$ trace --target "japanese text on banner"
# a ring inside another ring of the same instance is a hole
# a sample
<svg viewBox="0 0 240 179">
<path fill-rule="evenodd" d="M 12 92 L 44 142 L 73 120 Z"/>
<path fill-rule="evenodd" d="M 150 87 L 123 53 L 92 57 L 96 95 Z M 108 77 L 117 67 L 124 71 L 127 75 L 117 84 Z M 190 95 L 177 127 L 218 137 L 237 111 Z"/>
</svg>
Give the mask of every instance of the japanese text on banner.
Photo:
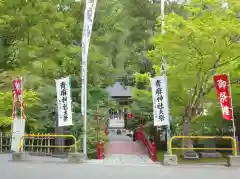
<svg viewBox="0 0 240 179">
<path fill-rule="evenodd" d="M 231 98 L 229 88 L 229 82 L 228 75 L 226 74 L 222 74 L 218 75 L 215 75 L 214 78 L 214 83 L 217 93 L 219 101 L 223 116 L 224 119 L 228 120 L 232 120 L 232 113 Z"/>
<path fill-rule="evenodd" d="M 160 77 L 152 78 L 150 79 L 151 83 L 152 93 L 153 104 L 154 122 L 154 126 L 158 126 L 169 125 L 168 119 L 169 120 L 168 102 L 167 98 L 168 98 L 166 91 L 166 76 L 158 76 Z"/>
<path fill-rule="evenodd" d="M 71 99 L 70 82 L 69 77 L 65 78 L 64 78 L 56 80 L 57 97 L 58 113 L 58 125 L 59 127 L 63 126 L 67 126 L 72 125 L 72 114 L 71 103 Z"/>
<path fill-rule="evenodd" d="M 13 117 L 12 128 L 11 133 L 12 131 L 11 146 L 11 150 L 15 152 L 19 152 L 19 142 L 24 134 L 25 132 L 25 121 L 24 108 L 23 99 L 22 78 L 18 78 L 14 80 L 13 81 L 13 87 L 12 91 L 13 103 Z M 21 116 L 21 118 L 18 117 L 17 110 L 18 112 L 17 107 L 21 107 L 20 108 Z M 18 105 L 19 103 L 19 106 Z"/>
<path fill-rule="evenodd" d="M 25 119 L 24 112 L 24 106 L 22 96 L 22 79 L 20 78 L 13 80 L 13 88 L 12 92 L 13 100 L 13 118 L 14 120 L 17 119 L 17 100 L 20 104 L 21 118 L 23 120 Z"/>
</svg>

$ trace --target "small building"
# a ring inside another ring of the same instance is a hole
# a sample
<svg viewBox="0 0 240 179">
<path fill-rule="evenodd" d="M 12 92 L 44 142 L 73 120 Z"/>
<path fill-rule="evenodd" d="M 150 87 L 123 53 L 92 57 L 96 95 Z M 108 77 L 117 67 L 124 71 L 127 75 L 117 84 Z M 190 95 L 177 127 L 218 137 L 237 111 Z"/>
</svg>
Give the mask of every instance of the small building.
<svg viewBox="0 0 240 179">
<path fill-rule="evenodd" d="M 120 83 L 121 82 L 117 82 L 111 86 L 107 87 L 107 89 L 106 89 L 109 95 L 109 99 L 110 97 L 112 101 L 113 100 L 117 103 L 117 107 L 114 109 L 115 108 L 110 108 L 109 111 L 109 128 L 115 129 L 118 128 L 124 128 L 126 125 L 127 115 L 127 111 L 128 113 L 126 106 L 130 104 L 132 101 L 132 87 L 130 86 L 125 86 Z"/>
</svg>

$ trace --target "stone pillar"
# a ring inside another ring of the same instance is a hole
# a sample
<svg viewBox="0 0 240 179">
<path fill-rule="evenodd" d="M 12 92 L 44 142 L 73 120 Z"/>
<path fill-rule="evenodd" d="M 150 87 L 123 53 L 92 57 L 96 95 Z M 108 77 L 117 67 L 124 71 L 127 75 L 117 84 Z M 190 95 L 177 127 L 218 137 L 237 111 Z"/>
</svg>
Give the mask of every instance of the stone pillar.
<svg viewBox="0 0 240 179">
<path fill-rule="evenodd" d="M 69 153 L 68 156 L 68 163 L 76 164 L 83 163 L 84 163 L 85 160 L 86 162 L 86 156 L 82 153 Z"/>
<path fill-rule="evenodd" d="M 228 166 L 235 167 L 240 167 L 240 156 L 228 156 L 228 161 L 227 162 Z"/>
<path fill-rule="evenodd" d="M 13 152 L 12 155 L 12 161 L 18 162 L 23 161 L 29 161 L 29 157 L 28 153 L 24 152 Z"/>
<path fill-rule="evenodd" d="M 168 166 L 177 165 L 178 164 L 177 155 L 173 155 L 165 154 L 164 157 L 164 162 L 163 160 L 164 165 L 170 165 Z"/>
<path fill-rule="evenodd" d="M 217 150 L 204 150 L 204 152 L 200 152 L 201 157 L 204 158 L 222 158 L 222 154 L 221 153 L 216 151 Z M 216 148 L 216 139 L 207 139 L 204 143 L 204 148 Z"/>
</svg>

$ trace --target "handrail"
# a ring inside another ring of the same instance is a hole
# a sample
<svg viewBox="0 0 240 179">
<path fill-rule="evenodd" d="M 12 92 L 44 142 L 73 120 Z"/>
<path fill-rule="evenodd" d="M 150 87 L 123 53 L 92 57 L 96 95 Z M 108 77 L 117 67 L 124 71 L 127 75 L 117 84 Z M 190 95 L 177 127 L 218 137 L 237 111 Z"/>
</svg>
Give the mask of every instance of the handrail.
<svg viewBox="0 0 240 179">
<path fill-rule="evenodd" d="M 236 139 L 232 138 L 234 137 L 228 136 L 174 136 L 170 139 L 169 143 L 169 147 L 170 153 L 172 156 L 172 152 L 173 148 L 175 150 L 201 150 L 205 149 L 210 150 L 215 150 L 213 149 L 218 150 L 216 149 L 223 150 L 233 150 L 234 152 L 234 156 L 237 156 L 237 146 Z M 228 139 L 232 140 L 233 144 L 233 147 L 231 148 L 174 148 L 172 147 L 172 143 L 174 139 Z"/>
<path fill-rule="evenodd" d="M 70 135 L 64 135 L 48 134 L 25 134 L 25 135 L 20 137 L 19 147 L 19 151 L 21 151 L 21 147 L 22 148 L 24 144 L 23 139 L 27 137 L 55 137 L 68 138 L 72 138 L 74 142 L 74 148 L 75 150 L 73 151 L 77 152 L 77 141 L 75 137 L 76 136 Z M 49 146 L 47 147 L 58 148 L 70 148 L 73 146 Z"/>
<path fill-rule="evenodd" d="M 148 139 L 146 139 L 145 135 L 143 139 L 145 144 L 146 145 L 150 155 L 152 155 L 152 145 Z"/>
<path fill-rule="evenodd" d="M 150 156 L 150 158 L 154 161 L 156 161 L 156 148 L 155 144 L 150 142 L 148 138 L 146 137 L 141 128 L 139 128 L 137 132 L 138 132 L 138 136 L 137 139 L 142 141 L 146 147 L 148 151 L 148 153 Z"/>
</svg>

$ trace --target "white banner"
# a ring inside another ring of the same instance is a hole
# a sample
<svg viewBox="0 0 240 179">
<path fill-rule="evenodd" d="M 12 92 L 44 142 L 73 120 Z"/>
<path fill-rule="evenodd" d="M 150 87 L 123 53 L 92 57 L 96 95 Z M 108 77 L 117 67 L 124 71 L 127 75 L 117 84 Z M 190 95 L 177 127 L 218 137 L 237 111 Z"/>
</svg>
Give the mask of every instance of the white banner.
<svg viewBox="0 0 240 179">
<path fill-rule="evenodd" d="M 91 36 L 92 28 L 94 17 L 97 1 L 98 0 L 86 0 L 86 6 L 84 16 L 84 21 L 82 37 L 82 80 L 81 99 L 81 109 L 82 115 L 86 109 L 85 102 L 87 86 L 87 61 L 89 45 Z"/>
<path fill-rule="evenodd" d="M 153 78 L 150 79 L 151 86 L 152 90 L 153 110 L 154 122 L 154 126 L 160 126 L 169 125 L 169 113 L 167 89 L 167 78 L 164 74 L 164 76 L 160 76 Z"/>
<path fill-rule="evenodd" d="M 62 78 L 54 81 L 56 81 L 57 103 L 58 109 L 58 125 L 59 127 L 73 125 L 72 120 L 72 113 L 71 96 L 70 79 L 69 77 L 65 77 L 67 78 Z"/>
</svg>

